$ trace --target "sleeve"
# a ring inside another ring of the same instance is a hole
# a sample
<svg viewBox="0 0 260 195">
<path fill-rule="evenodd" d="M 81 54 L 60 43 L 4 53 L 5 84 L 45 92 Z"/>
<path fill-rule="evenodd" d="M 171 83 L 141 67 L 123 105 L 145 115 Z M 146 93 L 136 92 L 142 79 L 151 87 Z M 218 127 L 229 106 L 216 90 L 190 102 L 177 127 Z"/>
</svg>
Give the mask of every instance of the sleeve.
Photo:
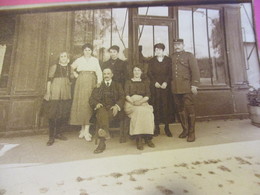
<svg viewBox="0 0 260 195">
<path fill-rule="evenodd" d="M 128 62 L 126 61 L 124 61 L 124 79 L 125 81 L 131 78 L 129 78 L 128 67 Z"/>
<path fill-rule="evenodd" d="M 92 109 L 94 109 L 99 102 L 99 98 L 100 94 L 99 96 L 100 90 L 100 88 L 94 88 L 89 99 L 89 104 Z"/>
<path fill-rule="evenodd" d="M 121 85 L 122 84 L 118 84 L 118 92 L 119 96 L 118 97 L 118 101 L 116 103 L 120 108 L 122 111 L 125 101 L 125 94 Z"/>
<path fill-rule="evenodd" d="M 145 86 L 145 96 L 150 98 L 151 96 L 150 88 L 149 84 L 150 83 L 146 81 L 144 84 Z"/>
<path fill-rule="evenodd" d="M 124 86 L 125 90 L 124 88 L 125 94 L 125 96 L 130 96 L 130 82 L 128 79 L 125 84 L 125 88 Z"/>
<path fill-rule="evenodd" d="M 166 81 L 168 85 L 171 83 L 172 77 L 172 60 L 169 56 L 167 62 L 167 70 Z"/>
<path fill-rule="evenodd" d="M 191 81 L 193 86 L 198 86 L 200 82 L 200 73 L 196 58 L 192 55 L 194 54 L 190 54 L 189 61 L 191 72 Z"/>
<path fill-rule="evenodd" d="M 154 59 L 152 59 L 148 62 L 148 66 L 147 75 L 149 78 L 152 86 L 154 86 L 156 81 L 155 80 L 153 73 L 152 66 L 153 62 L 151 61 Z"/>
<path fill-rule="evenodd" d="M 79 58 L 78 58 L 71 64 L 71 68 L 74 70 L 79 66 L 79 62 L 78 64 Z"/>
<path fill-rule="evenodd" d="M 48 81 L 52 81 L 54 77 L 56 71 L 57 65 L 52 65 L 49 70 L 48 77 Z"/>
<path fill-rule="evenodd" d="M 96 68 L 95 72 L 97 77 L 97 83 L 101 83 L 103 79 L 102 72 L 98 59 L 95 58 L 96 62 Z"/>
</svg>

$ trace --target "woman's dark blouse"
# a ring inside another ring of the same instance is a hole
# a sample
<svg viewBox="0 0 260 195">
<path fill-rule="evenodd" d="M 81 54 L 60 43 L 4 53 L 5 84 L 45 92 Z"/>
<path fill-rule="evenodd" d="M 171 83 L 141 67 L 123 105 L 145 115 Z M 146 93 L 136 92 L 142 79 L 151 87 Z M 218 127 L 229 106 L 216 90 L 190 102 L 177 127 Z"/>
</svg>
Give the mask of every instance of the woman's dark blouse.
<svg viewBox="0 0 260 195">
<path fill-rule="evenodd" d="M 48 81 L 52 81 L 55 78 L 65 78 L 63 77 L 67 78 L 66 77 L 70 79 L 71 74 L 70 71 L 70 67 L 69 65 L 65 66 L 63 66 L 59 64 L 55 65 L 53 65 L 50 69 L 48 79 Z"/>
<path fill-rule="evenodd" d="M 148 96 L 146 97 L 150 97 L 151 94 L 150 93 L 149 83 L 146 81 L 136 81 L 128 80 L 125 85 L 125 92 L 126 96 L 139 95 L 144 96 L 142 97 Z"/>
</svg>

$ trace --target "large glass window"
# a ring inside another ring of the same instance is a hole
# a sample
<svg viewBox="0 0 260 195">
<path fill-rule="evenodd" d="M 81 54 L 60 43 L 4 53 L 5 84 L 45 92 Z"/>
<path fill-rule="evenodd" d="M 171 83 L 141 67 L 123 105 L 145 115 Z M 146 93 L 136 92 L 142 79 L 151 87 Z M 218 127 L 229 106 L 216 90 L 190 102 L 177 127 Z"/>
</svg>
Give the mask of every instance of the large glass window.
<svg viewBox="0 0 260 195">
<path fill-rule="evenodd" d="M 185 50 L 193 53 L 197 59 L 200 70 L 201 82 L 202 85 L 213 86 L 227 85 L 226 78 L 225 60 L 224 53 L 223 26 L 221 18 L 221 11 L 218 9 L 194 8 L 180 7 L 178 11 L 179 37 L 184 39 Z"/>
<path fill-rule="evenodd" d="M 6 88 L 8 83 L 9 73 L 10 68 L 11 64 L 11 57 L 13 46 L 14 37 L 15 27 L 15 16 L 11 15 L 8 15 L 4 16 L 0 16 L 0 88 Z"/>
<path fill-rule="evenodd" d="M 80 49 L 83 44 L 87 42 L 92 43 L 94 47 L 94 51 L 93 52 L 94 56 L 98 57 L 100 61 L 105 61 L 109 59 L 108 48 L 113 45 L 117 45 L 120 47 L 119 58 L 124 60 L 127 58 L 128 40 L 128 10 L 125 8 L 117 8 L 115 9 L 105 9 L 77 11 L 76 10 L 74 19 L 75 21 L 74 31 L 73 50 L 80 53 Z"/>
<path fill-rule="evenodd" d="M 169 11 L 168 7 L 139 7 L 138 10 L 138 14 L 140 15 L 157 16 L 167 16 L 169 15 Z"/>
</svg>

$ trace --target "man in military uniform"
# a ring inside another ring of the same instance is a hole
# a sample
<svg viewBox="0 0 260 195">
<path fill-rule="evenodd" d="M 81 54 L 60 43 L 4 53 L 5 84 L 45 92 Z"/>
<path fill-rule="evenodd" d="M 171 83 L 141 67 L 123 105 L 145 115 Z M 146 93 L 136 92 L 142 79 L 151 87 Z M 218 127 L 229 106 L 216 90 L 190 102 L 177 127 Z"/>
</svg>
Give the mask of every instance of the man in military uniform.
<svg viewBox="0 0 260 195">
<path fill-rule="evenodd" d="M 182 39 L 174 40 L 174 52 L 172 56 L 172 79 L 171 83 L 172 91 L 174 97 L 175 103 L 179 113 L 181 123 L 183 130 L 179 137 L 180 138 L 187 138 L 187 142 L 191 142 L 195 141 L 195 113 L 193 95 L 197 95 L 197 90 L 199 83 L 200 78 L 198 65 L 196 60 L 193 54 L 188 52 L 184 51 L 184 44 Z"/>
<path fill-rule="evenodd" d="M 119 46 L 115 45 L 112 45 L 108 50 L 110 55 L 110 59 L 108 61 L 104 62 L 101 68 L 102 68 L 103 71 L 105 68 L 109 68 L 112 70 L 114 77 L 113 75 L 113 80 L 117 82 L 122 84 L 122 87 L 124 87 L 125 82 L 127 79 L 128 75 L 127 66 L 127 62 L 120 59 L 119 58 Z"/>
</svg>

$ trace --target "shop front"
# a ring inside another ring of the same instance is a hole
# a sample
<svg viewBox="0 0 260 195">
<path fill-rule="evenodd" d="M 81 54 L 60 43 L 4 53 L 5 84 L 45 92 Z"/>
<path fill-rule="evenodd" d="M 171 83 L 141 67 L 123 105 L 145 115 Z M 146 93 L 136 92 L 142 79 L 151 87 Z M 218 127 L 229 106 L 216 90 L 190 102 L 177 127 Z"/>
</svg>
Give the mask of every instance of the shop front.
<svg viewBox="0 0 260 195">
<path fill-rule="evenodd" d="M 0 13 L 0 51 L 0 74 L 0 135 L 31 132 L 41 132 L 46 125 L 39 114 L 42 100 L 46 88 L 47 74 L 50 66 L 56 62 L 59 51 L 69 51 L 73 60 L 81 54 L 81 46 L 85 43 L 92 43 L 94 47 L 93 55 L 97 57 L 101 63 L 109 58 L 107 50 L 111 45 L 118 45 L 120 49 L 120 58 L 128 61 L 128 69 L 131 70 L 131 66 L 137 63 L 143 64 L 146 70 L 147 62 L 154 54 L 153 45 L 157 43 L 164 43 L 166 47 L 165 52 L 169 57 L 173 52 L 173 39 L 180 38 L 184 39 L 185 50 L 194 54 L 197 59 L 200 68 L 201 82 L 199 93 L 196 97 L 196 110 L 198 119 L 243 118 L 248 117 L 246 94 L 248 90 L 248 83 L 240 17 L 240 4 L 165 6 L 155 6 L 151 5 L 144 7 L 130 7 L 98 9 L 89 9 L 85 7 L 81 9 L 40 12 L 24 13 L 6 12 Z"/>
</svg>

